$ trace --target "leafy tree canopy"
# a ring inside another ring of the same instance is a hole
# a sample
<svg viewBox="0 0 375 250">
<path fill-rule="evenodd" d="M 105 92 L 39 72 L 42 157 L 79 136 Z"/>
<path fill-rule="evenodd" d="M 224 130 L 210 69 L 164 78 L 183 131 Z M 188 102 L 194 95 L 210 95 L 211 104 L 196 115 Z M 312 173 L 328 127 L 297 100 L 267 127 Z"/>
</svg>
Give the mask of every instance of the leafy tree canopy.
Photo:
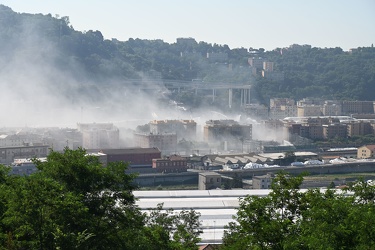
<svg viewBox="0 0 375 250">
<path fill-rule="evenodd" d="M 133 180 L 134 176 L 125 173 L 127 165 L 121 162 L 109 164 L 104 168 L 97 158 L 86 154 L 83 149 L 73 150 L 66 148 L 63 153 L 52 151 L 45 162 L 35 161 L 39 171 L 29 176 L 18 176 L 8 175 L 9 168 L 0 165 L 0 245 L 2 249 L 149 249 L 151 243 L 155 246 L 164 246 L 156 249 L 195 249 L 196 244 L 199 240 L 200 230 L 199 214 L 194 211 L 182 211 L 178 214 L 169 211 L 164 214 L 161 204 L 153 213 L 142 212 L 135 204 L 135 199 L 132 192 L 135 188 Z"/>
<path fill-rule="evenodd" d="M 327 48 L 305 47 L 297 49 L 290 48 L 267 51 L 260 49 L 230 48 L 226 45 L 211 44 L 204 42 L 192 42 L 180 41 L 170 44 L 160 40 L 129 39 L 128 41 L 111 40 L 105 39 L 100 31 L 92 30 L 83 32 L 75 30 L 67 17 L 52 17 L 51 15 L 16 13 L 6 6 L 0 5 L 0 33 L 1 53 L 0 66 L 6 66 L 15 58 L 21 58 L 36 66 L 45 62 L 64 74 L 69 73 L 79 82 L 84 83 L 89 82 L 101 87 L 114 84 L 127 85 L 133 85 L 131 79 L 139 79 L 143 77 L 153 79 L 151 72 L 159 72 L 162 79 L 187 81 L 187 85 L 193 79 L 201 79 L 208 84 L 213 81 L 232 83 L 252 84 L 252 98 L 256 98 L 260 102 L 268 103 L 268 99 L 272 97 L 287 97 L 297 99 L 308 97 L 322 97 L 328 99 L 374 100 L 372 95 L 375 91 L 375 49 L 371 47 L 360 47 L 350 53 L 344 51 L 340 48 Z M 265 60 L 274 62 L 274 70 L 285 73 L 285 80 L 280 82 L 261 77 L 255 78 L 252 71 L 249 67 L 247 59 L 254 56 L 261 57 Z M 92 94 L 94 99 L 100 96 L 92 92 L 93 86 L 88 87 L 83 84 L 80 89 L 67 92 L 71 95 L 77 90 L 81 94 Z M 210 61 L 207 57 L 207 53 L 226 53 L 227 59 L 223 61 Z M 54 85 L 67 87 L 65 78 L 51 74 L 50 80 Z M 192 106 L 207 104 L 191 98 L 185 93 L 179 97 L 187 103 L 192 99 Z M 234 92 L 236 99 L 239 94 Z"/>
<path fill-rule="evenodd" d="M 302 192 L 299 188 L 303 180 L 302 176 L 293 177 L 281 172 L 274 180 L 271 193 L 266 197 L 249 196 L 241 200 L 236 218 L 236 222 L 230 223 L 225 232 L 223 240 L 224 244 L 222 249 L 371 249 L 375 247 L 375 230 L 372 225 L 375 221 L 374 197 L 375 191 L 375 186 L 363 181 L 358 182 L 344 190 L 337 191 L 332 189 L 325 190 L 313 189 Z"/>
</svg>

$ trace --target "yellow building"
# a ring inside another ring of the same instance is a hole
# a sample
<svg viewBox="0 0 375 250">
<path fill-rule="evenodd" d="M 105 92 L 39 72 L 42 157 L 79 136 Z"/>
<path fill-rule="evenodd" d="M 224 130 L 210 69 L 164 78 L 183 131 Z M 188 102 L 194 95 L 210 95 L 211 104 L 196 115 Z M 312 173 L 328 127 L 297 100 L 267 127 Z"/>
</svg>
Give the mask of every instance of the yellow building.
<svg viewBox="0 0 375 250">
<path fill-rule="evenodd" d="M 357 153 L 357 158 L 365 159 L 368 158 L 374 158 L 375 154 L 375 145 L 364 145 L 366 146 L 359 147 Z"/>
</svg>

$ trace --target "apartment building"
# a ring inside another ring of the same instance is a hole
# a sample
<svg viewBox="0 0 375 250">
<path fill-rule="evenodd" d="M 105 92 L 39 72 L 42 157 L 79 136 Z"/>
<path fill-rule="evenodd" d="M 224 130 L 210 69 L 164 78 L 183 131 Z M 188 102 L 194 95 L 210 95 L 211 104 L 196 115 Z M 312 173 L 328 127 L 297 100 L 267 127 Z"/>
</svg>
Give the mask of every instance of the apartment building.
<svg viewBox="0 0 375 250">
<path fill-rule="evenodd" d="M 340 116 L 342 113 L 342 107 L 341 102 L 337 101 L 325 101 L 322 107 L 322 112 L 324 116 Z"/>
<path fill-rule="evenodd" d="M 269 116 L 269 109 L 265 105 L 255 104 L 246 104 L 243 108 L 244 112 L 250 117 L 258 119 L 267 119 Z"/>
<path fill-rule="evenodd" d="M 208 121 L 204 127 L 204 141 L 209 142 L 223 141 L 233 139 L 240 140 L 238 139 L 248 140 L 252 139 L 252 125 L 250 124 L 244 125 L 237 122 L 233 120 L 212 120 Z"/>
<path fill-rule="evenodd" d="M 300 117 L 318 116 L 320 116 L 322 115 L 321 108 L 323 108 L 319 105 L 312 104 L 310 105 L 306 104 L 297 107 L 297 116 Z"/>
<path fill-rule="evenodd" d="M 336 137 L 343 138 L 347 138 L 347 128 L 346 124 L 331 124 L 327 125 L 322 125 L 323 129 L 324 139 L 332 139 Z"/>
<path fill-rule="evenodd" d="M 360 114 L 374 114 L 374 102 L 372 101 L 342 101 L 342 113 L 343 115 Z"/>
<path fill-rule="evenodd" d="M 42 158 L 47 156 L 49 152 L 49 148 L 51 148 L 47 145 L 41 145 L 37 146 L 35 145 L 33 146 L 21 146 L 1 147 L 0 150 L 0 164 L 9 165 L 15 161 L 15 159 L 23 159 Z"/>
<path fill-rule="evenodd" d="M 82 134 L 82 147 L 86 149 L 103 149 L 118 148 L 119 144 L 119 129 L 111 123 L 78 123 L 78 129 Z"/>
<path fill-rule="evenodd" d="M 177 135 L 177 139 L 180 140 L 184 138 L 184 139 L 191 140 L 195 140 L 196 138 L 196 133 L 197 123 L 193 120 L 154 120 L 149 123 L 150 127 L 150 132 L 154 134 L 172 133 L 176 133 Z"/>
<path fill-rule="evenodd" d="M 133 135 L 134 139 L 134 143 L 136 147 L 149 148 L 158 148 L 164 154 L 168 154 L 172 152 L 175 152 L 177 147 L 177 134 L 175 133 L 164 133 L 160 134 L 146 133 L 134 133 Z"/>
<path fill-rule="evenodd" d="M 280 108 L 282 106 L 295 106 L 295 101 L 293 99 L 287 98 L 271 98 L 270 101 L 270 108 Z"/>
<path fill-rule="evenodd" d="M 360 121 L 352 121 L 348 123 L 346 123 L 347 129 L 347 134 L 349 137 L 356 136 L 361 136 L 366 135 L 373 134 L 373 128 L 370 122 Z"/>
</svg>

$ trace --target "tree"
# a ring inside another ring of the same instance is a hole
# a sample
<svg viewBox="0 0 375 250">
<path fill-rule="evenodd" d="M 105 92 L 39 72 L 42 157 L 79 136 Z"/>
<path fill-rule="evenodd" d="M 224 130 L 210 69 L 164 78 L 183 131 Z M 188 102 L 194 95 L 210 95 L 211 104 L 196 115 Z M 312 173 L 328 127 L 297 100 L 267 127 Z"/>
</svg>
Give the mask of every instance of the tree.
<svg viewBox="0 0 375 250">
<path fill-rule="evenodd" d="M 6 192 L 7 209 L 3 217 L 4 228 L 8 235 L 8 240 L 12 241 L 17 248 L 38 249 L 51 249 L 63 246 L 65 248 L 73 248 L 78 246 L 77 236 L 85 231 L 80 229 L 79 224 L 82 223 L 82 218 L 87 217 L 87 209 L 82 203 L 80 197 L 71 192 L 62 192 L 63 188 L 59 183 L 50 178 L 45 178 L 39 174 L 37 174 L 27 177 L 12 177 Z M 59 240 L 54 236 L 60 235 Z M 79 244 L 84 245 L 82 241 Z"/>
<path fill-rule="evenodd" d="M 298 190 L 299 185 L 302 183 L 303 176 L 293 177 L 288 177 L 284 172 L 277 175 L 272 184 L 272 191 L 268 197 L 248 196 L 240 200 L 240 206 L 237 213 L 236 222 L 230 223 L 224 234 L 223 242 L 225 247 L 229 249 L 235 249 L 233 246 L 245 249 L 280 249 L 292 238 L 296 236 L 298 229 L 294 223 L 295 220 L 298 220 L 302 206 L 300 206 L 302 197 Z"/>
<path fill-rule="evenodd" d="M 80 220 L 83 222 L 76 226 L 79 232 L 85 232 L 94 234 L 90 239 L 90 249 L 115 249 L 133 239 L 124 236 L 125 232 L 132 233 L 137 230 L 142 230 L 142 218 L 139 210 L 135 205 L 135 200 L 132 192 L 136 187 L 133 183 L 134 175 L 125 173 L 127 166 L 124 162 L 110 163 L 104 168 L 98 157 L 87 155 L 84 149 L 73 150 L 66 148 L 63 153 L 52 151 L 48 156 L 46 162 L 37 161 L 36 164 L 42 176 L 53 179 L 63 186 L 68 191 L 78 196 L 87 210 L 86 216 Z"/>
<path fill-rule="evenodd" d="M 272 190 L 268 196 L 264 197 L 249 196 L 241 200 L 239 209 L 235 218 L 236 222 L 230 223 L 224 232 L 223 249 L 373 249 L 375 245 L 375 230 L 373 226 L 375 222 L 375 215 L 374 200 L 375 186 L 363 181 L 359 181 L 347 189 L 339 192 L 333 189 L 324 190 L 313 189 L 302 192 L 299 187 L 303 179 L 302 175 L 295 177 L 288 176 L 284 173 L 279 173 L 272 184 Z"/>
<path fill-rule="evenodd" d="M 199 219 L 200 214 L 191 209 L 192 210 L 183 210 L 179 212 L 175 212 L 170 209 L 163 209 L 163 204 L 158 204 L 157 208 L 150 210 L 149 214 L 146 217 L 146 223 L 145 236 L 147 243 L 147 249 L 167 249 L 175 250 L 178 249 L 197 249 L 197 245 L 200 241 L 199 235 L 202 233 L 201 226 Z"/>
<path fill-rule="evenodd" d="M 63 153 L 52 151 L 45 162 L 34 160 L 39 171 L 29 176 L 8 176 L 8 168 L 0 165 L 0 248 L 11 249 L 153 249 L 194 249 L 199 240 L 200 229 L 199 214 L 192 210 L 183 210 L 178 213 L 168 210 L 164 213 L 161 205 L 149 214 L 142 212 L 136 204 L 132 191 L 136 188 L 133 183 L 134 175 L 125 174 L 126 164 L 121 162 L 113 163 L 103 166 L 97 157 L 87 155 L 84 149 L 72 150 L 66 148 Z"/>
</svg>

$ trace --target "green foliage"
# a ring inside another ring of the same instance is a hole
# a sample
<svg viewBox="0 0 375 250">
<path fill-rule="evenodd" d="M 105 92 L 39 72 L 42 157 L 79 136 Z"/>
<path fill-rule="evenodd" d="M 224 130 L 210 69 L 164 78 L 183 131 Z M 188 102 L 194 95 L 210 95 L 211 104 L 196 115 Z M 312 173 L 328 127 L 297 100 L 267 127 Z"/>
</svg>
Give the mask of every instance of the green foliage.
<svg viewBox="0 0 375 250">
<path fill-rule="evenodd" d="M 200 214 L 191 209 L 192 210 L 183 210 L 178 213 L 170 209 L 163 209 L 163 204 L 158 204 L 157 208 L 151 210 L 146 218 L 145 240 L 143 241 L 147 249 L 167 249 L 197 249 L 197 245 L 200 241 L 199 236 L 202 232 L 200 228 L 201 225 L 199 219 Z"/>
<path fill-rule="evenodd" d="M 8 168 L 0 165 L 0 249 L 7 249 L 149 249 L 148 243 L 152 242 L 156 246 L 167 246 L 158 249 L 191 249 L 199 241 L 198 237 L 200 233 L 199 215 L 193 211 L 181 211 L 178 215 L 168 210 L 168 215 L 156 217 L 158 213 L 151 213 L 152 218 L 142 212 L 135 204 L 135 199 L 132 192 L 135 188 L 133 181 L 134 176 L 125 173 L 126 164 L 119 162 L 103 167 L 98 158 L 86 154 L 83 149 L 73 150 L 66 148 L 63 153 L 52 151 L 45 162 L 35 161 L 39 171 L 29 176 L 8 176 Z M 169 225 L 169 227 L 158 228 L 153 222 Z M 158 211 L 162 214 L 160 206 Z"/>
<path fill-rule="evenodd" d="M 23 55 L 30 61 L 46 60 L 57 70 L 72 75 L 80 82 L 92 82 L 100 88 L 106 84 L 111 85 L 115 82 L 120 82 L 121 87 L 131 84 L 129 79 L 140 79 L 142 74 L 154 71 L 159 72 L 163 79 L 187 81 L 187 85 L 193 79 L 202 79 L 207 83 L 211 81 L 245 84 L 252 84 L 252 97 L 267 104 L 270 97 L 287 97 L 297 99 L 308 97 L 322 97 L 328 99 L 342 99 L 373 100 L 372 94 L 375 90 L 375 48 L 369 47 L 362 47 L 351 53 L 345 52 L 340 48 L 322 48 L 284 49 L 282 54 L 279 49 L 268 51 L 262 49 L 256 50 L 250 49 L 259 56 L 275 63 L 274 69 L 285 73 L 285 81 L 277 82 L 260 77 L 255 78 L 248 66 L 247 59 L 253 56 L 247 49 L 241 48 L 230 49 L 227 45 L 210 44 L 205 42 L 193 43 L 178 42 L 169 44 L 161 40 L 146 40 L 130 38 L 128 41 L 106 40 L 100 31 L 94 30 L 83 32 L 74 30 L 68 17 L 62 17 L 38 14 L 34 15 L 16 13 L 6 6 L 0 5 L 0 43 L 3 45 L 0 50 L 4 64 L 13 58 L 15 54 L 19 57 Z M 214 105 L 219 105 L 224 102 L 218 98 L 216 103 L 205 102 L 203 93 L 198 97 L 191 93 L 179 93 L 176 99 L 194 107 L 207 104 Z M 79 94 L 65 89 L 71 98 L 75 94 L 80 97 L 84 94 L 94 100 L 101 99 L 101 95 L 95 93 L 93 86 L 81 86 Z M 226 62 L 210 62 L 206 57 L 207 52 L 225 53 L 229 56 Z M 56 78 L 54 74 L 51 80 L 56 86 L 67 87 L 64 81 Z M 234 102 L 241 99 L 234 93 Z"/>
<path fill-rule="evenodd" d="M 373 249 L 375 245 L 375 230 L 373 226 L 375 219 L 375 211 L 374 206 L 375 198 L 375 186 L 363 181 L 358 182 L 347 189 L 339 192 L 333 189 L 323 190 L 313 189 L 302 192 L 299 189 L 304 176 L 291 177 L 281 173 L 274 179 L 271 193 L 265 197 L 259 197 L 251 196 L 241 199 L 235 222 L 229 224 L 224 234 L 222 249 Z"/>
</svg>

